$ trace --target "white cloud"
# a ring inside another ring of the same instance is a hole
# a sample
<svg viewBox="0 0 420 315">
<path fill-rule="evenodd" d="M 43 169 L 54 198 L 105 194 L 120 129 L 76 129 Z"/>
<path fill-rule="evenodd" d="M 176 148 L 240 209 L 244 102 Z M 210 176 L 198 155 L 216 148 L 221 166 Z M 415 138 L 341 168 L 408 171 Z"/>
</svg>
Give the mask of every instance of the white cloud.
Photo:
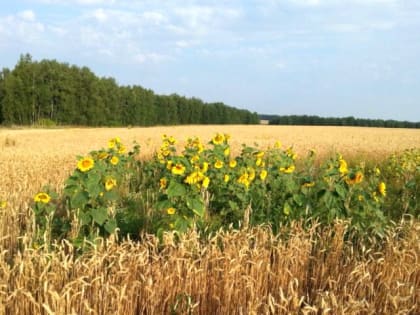
<svg viewBox="0 0 420 315">
<path fill-rule="evenodd" d="M 154 63 L 158 63 L 172 58 L 166 55 L 155 53 L 137 53 L 132 58 L 134 62 L 141 64 L 148 62 Z"/>
<path fill-rule="evenodd" d="M 320 0 L 289 0 L 290 3 L 300 6 L 308 6 L 312 7 L 313 6 L 317 6 L 321 5 L 322 1 Z"/>
<path fill-rule="evenodd" d="M 108 16 L 106 12 L 102 9 L 95 9 L 92 14 L 95 19 L 100 22 L 106 22 L 108 18 Z"/>
<path fill-rule="evenodd" d="M 180 48 L 186 48 L 196 45 L 198 42 L 199 41 L 191 40 L 179 40 L 175 42 L 176 46 Z"/>
<path fill-rule="evenodd" d="M 147 11 L 143 13 L 142 16 L 144 20 L 151 23 L 155 25 L 160 25 L 166 22 L 167 22 L 167 20 L 166 16 L 159 12 L 153 11 Z"/>
<path fill-rule="evenodd" d="M 101 5 L 111 5 L 117 3 L 117 1 L 113 0 L 36 0 L 36 2 L 43 4 L 54 4 L 75 5 L 82 5 L 86 6 Z"/>
<path fill-rule="evenodd" d="M 19 12 L 18 15 L 21 19 L 31 22 L 35 21 L 35 13 L 31 10 L 24 10 L 26 11 Z"/>
<path fill-rule="evenodd" d="M 8 40 L 25 42 L 29 43 L 35 41 L 41 37 L 45 30 L 44 24 L 36 20 L 36 17 L 34 12 L 30 10 L 26 10 L 18 13 L 14 15 L 10 15 L 2 17 L 0 17 L 0 30 L 2 30 L 2 35 L 6 37 L 1 39 L 0 40 L 7 42 Z"/>
</svg>

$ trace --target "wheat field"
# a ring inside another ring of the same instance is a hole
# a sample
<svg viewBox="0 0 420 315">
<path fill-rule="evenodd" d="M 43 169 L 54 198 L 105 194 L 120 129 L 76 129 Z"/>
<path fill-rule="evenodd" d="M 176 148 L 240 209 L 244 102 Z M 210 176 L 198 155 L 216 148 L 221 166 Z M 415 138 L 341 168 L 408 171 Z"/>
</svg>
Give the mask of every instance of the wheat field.
<svg viewBox="0 0 420 315">
<path fill-rule="evenodd" d="M 186 236 L 176 246 L 169 234 L 163 245 L 154 236 L 147 236 L 144 242 L 136 243 L 129 240 L 119 243 L 111 239 L 99 246 L 91 253 L 75 257 L 68 243 L 57 244 L 57 249 L 33 248 L 31 237 L 34 230 L 34 220 L 31 208 L 33 197 L 46 183 L 60 191 L 65 179 L 75 167 L 76 156 L 106 146 L 108 139 L 117 136 L 128 146 L 134 141 L 141 145 L 142 158 L 148 158 L 160 144 L 162 134 L 174 135 L 182 144 L 188 137 L 198 136 L 204 140 L 210 139 L 216 131 L 231 134 L 232 149 L 239 151 L 242 143 L 266 147 L 278 140 L 303 156 L 308 149 L 315 149 L 321 156 L 339 152 L 346 156 L 380 159 L 392 153 L 411 148 L 420 148 L 420 130 L 341 127 L 253 126 L 178 126 L 174 127 L 122 128 L 4 129 L 0 129 L 0 200 L 7 200 L 7 206 L 0 210 L 0 314 L 346 314 L 420 314 L 420 223 L 413 221 L 398 224 L 389 231 L 383 243 L 361 244 L 356 254 L 353 245 L 344 239 L 346 224 L 338 221 L 331 230 L 313 229 L 307 232 L 296 223 L 286 240 L 275 236 L 265 227 L 221 232 L 213 236 L 204 243 L 193 233 Z"/>
</svg>

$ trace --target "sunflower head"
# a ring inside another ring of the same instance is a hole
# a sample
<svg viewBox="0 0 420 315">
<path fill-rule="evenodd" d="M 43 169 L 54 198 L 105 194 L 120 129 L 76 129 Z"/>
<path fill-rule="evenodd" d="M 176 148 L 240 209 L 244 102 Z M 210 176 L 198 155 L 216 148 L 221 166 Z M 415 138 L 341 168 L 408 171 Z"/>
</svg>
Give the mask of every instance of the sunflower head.
<svg viewBox="0 0 420 315">
<path fill-rule="evenodd" d="M 176 213 L 176 209 L 172 207 L 168 207 L 166 211 L 168 215 L 174 215 Z"/>
<path fill-rule="evenodd" d="M 217 169 L 221 169 L 222 168 L 224 164 L 223 161 L 219 160 L 218 160 L 214 163 L 214 167 Z"/>
<path fill-rule="evenodd" d="M 386 195 L 386 184 L 384 182 L 380 182 L 378 185 L 377 191 L 378 189 L 379 194 L 385 197 Z"/>
<path fill-rule="evenodd" d="M 110 163 L 115 166 L 116 165 L 119 163 L 119 158 L 117 156 L 113 156 L 110 160 Z"/>
<path fill-rule="evenodd" d="M 267 170 L 265 170 L 265 169 L 261 171 L 260 176 L 260 178 L 263 182 L 266 178 L 268 173 Z"/>
<path fill-rule="evenodd" d="M 225 138 L 224 134 L 218 133 L 212 138 L 212 143 L 215 145 L 219 145 L 223 143 L 224 143 L 225 139 Z"/>
<path fill-rule="evenodd" d="M 108 191 L 112 190 L 117 184 L 116 180 L 112 178 L 108 178 L 105 182 L 105 190 Z"/>
<path fill-rule="evenodd" d="M 77 164 L 77 168 L 82 172 L 86 172 L 90 170 L 94 167 L 94 160 L 90 157 L 85 157 L 81 159 L 80 159 Z"/>
<path fill-rule="evenodd" d="M 174 165 L 171 169 L 172 174 L 177 175 L 183 175 L 185 173 L 185 169 L 186 169 L 184 165 L 180 163 L 178 163 Z"/>
<path fill-rule="evenodd" d="M 46 204 L 50 202 L 51 198 L 48 193 L 43 192 L 39 192 L 41 193 L 36 194 L 34 198 L 34 201 L 38 203 L 42 203 Z"/>
</svg>

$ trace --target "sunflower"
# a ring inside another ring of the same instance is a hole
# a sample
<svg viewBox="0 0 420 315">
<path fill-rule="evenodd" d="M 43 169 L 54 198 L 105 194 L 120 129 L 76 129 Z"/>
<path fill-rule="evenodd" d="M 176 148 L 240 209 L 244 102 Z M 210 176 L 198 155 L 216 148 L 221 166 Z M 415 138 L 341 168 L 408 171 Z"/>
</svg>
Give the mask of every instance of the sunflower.
<svg viewBox="0 0 420 315">
<path fill-rule="evenodd" d="M 279 170 L 280 172 L 288 174 L 293 173 L 295 169 L 295 166 L 293 165 L 289 165 L 291 166 L 284 167 L 280 167 Z"/>
<path fill-rule="evenodd" d="M 202 182 L 202 187 L 207 188 L 208 188 L 210 182 L 210 178 L 206 176 L 206 178 L 205 176 Z"/>
<path fill-rule="evenodd" d="M 115 148 L 116 145 L 121 143 L 121 141 L 119 137 L 117 137 L 110 139 L 108 142 L 108 148 L 111 149 Z"/>
<path fill-rule="evenodd" d="M 117 156 L 113 156 L 110 160 L 110 163 L 113 165 L 117 165 L 119 162 L 119 158 Z"/>
<path fill-rule="evenodd" d="M 231 177 L 227 174 L 225 174 L 223 179 L 225 183 L 229 182 L 230 178 Z"/>
<path fill-rule="evenodd" d="M 212 143 L 215 145 L 219 145 L 223 143 L 225 140 L 225 136 L 223 134 L 219 133 L 217 133 L 212 139 Z"/>
<path fill-rule="evenodd" d="M 172 207 L 168 207 L 166 211 L 168 215 L 174 215 L 176 213 L 176 209 Z"/>
<path fill-rule="evenodd" d="M 226 157 L 230 155 L 230 149 L 228 146 L 224 151 L 224 156 L 226 156 Z"/>
<path fill-rule="evenodd" d="M 174 144 L 176 143 L 176 139 L 172 136 L 171 135 L 168 139 L 169 144 L 173 145 Z"/>
<path fill-rule="evenodd" d="M 90 157 L 85 157 L 81 159 L 80 159 L 77 164 L 77 168 L 82 172 L 86 172 L 90 170 L 94 167 L 94 160 Z"/>
<path fill-rule="evenodd" d="M 385 197 L 386 195 L 386 184 L 384 182 L 380 182 L 377 189 L 378 189 L 379 194 L 380 194 Z"/>
<path fill-rule="evenodd" d="M 221 169 L 222 168 L 224 164 L 223 161 L 219 160 L 218 160 L 214 163 L 214 167 L 217 169 Z"/>
<path fill-rule="evenodd" d="M 104 151 L 103 151 L 98 154 L 98 158 L 99 160 L 103 160 L 107 158 L 108 157 L 108 153 Z"/>
<path fill-rule="evenodd" d="M 180 163 L 177 163 L 176 165 L 171 168 L 171 170 L 172 174 L 177 175 L 183 175 L 185 173 L 185 169 L 186 169 L 184 165 Z"/>
<path fill-rule="evenodd" d="M 347 163 L 344 159 L 340 158 L 339 161 L 339 171 L 341 175 L 346 175 L 348 172 L 348 168 Z"/>
<path fill-rule="evenodd" d="M 263 182 L 266 178 L 268 173 L 267 170 L 265 170 L 265 169 L 261 171 L 260 176 L 260 178 Z"/>
<path fill-rule="evenodd" d="M 237 181 L 239 181 L 237 182 L 243 185 L 247 188 L 249 188 L 250 183 L 249 176 L 247 172 L 244 173 L 239 177 Z"/>
<path fill-rule="evenodd" d="M 346 178 L 346 183 L 350 185 L 358 184 L 362 182 L 364 177 L 363 173 L 359 171 L 357 171 L 357 172 L 353 174 Z"/>
<path fill-rule="evenodd" d="M 122 154 L 126 153 L 126 147 L 123 145 L 121 145 L 118 150 L 119 155 L 120 154 Z"/>
<path fill-rule="evenodd" d="M 310 182 L 306 182 L 302 184 L 302 187 L 306 188 L 310 188 L 314 186 L 315 186 L 315 182 L 311 181 Z"/>
<path fill-rule="evenodd" d="M 35 203 L 36 202 L 40 202 L 46 204 L 50 202 L 51 198 L 47 193 L 41 192 L 37 194 L 36 194 L 34 198 Z"/>
<path fill-rule="evenodd" d="M 230 168 L 235 168 L 237 164 L 237 161 L 233 159 L 234 160 L 230 160 L 229 165 Z"/>
<path fill-rule="evenodd" d="M 105 182 L 105 189 L 108 191 L 112 190 L 117 184 L 116 180 L 112 178 L 108 178 Z"/>
<path fill-rule="evenodd" d="M 206 173 L 208 170 L 208 165 L 209 167 L 208 162 L 203 162 L 202 170 L 201 168 L 202 173 Z"/>
<path fill-rule="evenodd" d="M 6 208 L 7 204 L 7 201 L 0 201 L 0 209 L 2 209 Z"/>
<path fill-rule="evenodd" d="M 193 172 L 185 178 L 184 182 L 191 185 L 196 184 L 204 179 L 204 176 L 202 172 L 198 171 L 195 171 Z"/>
<path fill-rule="evenodd" d="M 161 178 L 159 182 L 160 188 L 161 189 L 165 189 L 167 186 L 167 180 L 164 176 L 163 178 Z"/>
</svg>

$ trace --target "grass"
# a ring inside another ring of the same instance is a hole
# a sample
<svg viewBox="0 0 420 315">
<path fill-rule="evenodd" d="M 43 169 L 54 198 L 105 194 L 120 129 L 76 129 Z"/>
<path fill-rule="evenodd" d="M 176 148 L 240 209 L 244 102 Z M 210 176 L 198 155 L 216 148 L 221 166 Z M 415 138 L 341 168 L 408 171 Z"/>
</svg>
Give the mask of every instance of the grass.
<svg viewBox="0 0 420 315">
<path fill-rule="evenodd" d="M 161 143 L 160 135 L 166 133 L 182 140 L 194 135 L 208 140 L 217 130 L 233 134 L 232 147 L 239 151 L 242 143 L 267 147 L 279 139 L 286 147 L 292 144 L 297 152 L 302 154 L 314 147 L 322 157 L 339 150 L 344 156 L 359 160 L 380 160 L 386 155 L 409 148 L 420 147 L 420 134 L 419 130 L 339 127 L 251 126 L 181 126 L 177 127 L 94 129 L 26 129 L 16 130 L 0 129 L 0 171 L 2 178 L 0 185 L 0 200 L 7 199 L 7 206 L 0 210 L 0 314 L 189 314 L 420 314 L 420 262 L 419 222 L 409 220 L 393 227 L 382 242 L 375 241 L 351 243 L 344 238 L 346 223 L 339 222 L 331 229 L 316 227 L 306 232 L 297 224 L 281 237 L 273 235 L 267 227 L 220 232 L 206 240 L 193 233 L 188 235 L 176 245 L 169 234 L 162 245 L 154 236 L 144 236 L 146 241 L 139 243 L 129 241 L 117 242 L 109 240 L 96 247 L 94 251 L 75 257 L 68 243 L 58 244 L 54 251 L 33 247 L 34 219 L 31 208 L 31 200 L 43 185 L 48 183 L 59 191 L 65 179 L 75 167 L 75 156 L 102 146 L 111 137 L 118 136 L 128 145 L 135 139 L 142 147 L 142 158 L 148 158 Z"/>
</svg>

